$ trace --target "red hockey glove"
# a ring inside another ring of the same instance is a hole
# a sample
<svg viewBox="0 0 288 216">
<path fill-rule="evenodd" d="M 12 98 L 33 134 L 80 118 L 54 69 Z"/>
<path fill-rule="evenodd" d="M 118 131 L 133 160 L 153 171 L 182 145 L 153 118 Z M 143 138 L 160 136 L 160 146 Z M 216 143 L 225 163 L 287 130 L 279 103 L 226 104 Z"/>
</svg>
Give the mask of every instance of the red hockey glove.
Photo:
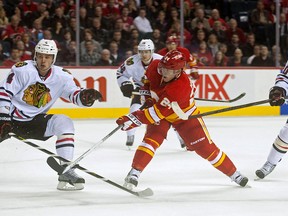
<svg viewBox="0 0 288 216">
<path fill-rule="evenodd" d="M 85 89 L 80 92 L 80 98 L 81 102 L 84 106 L 88 106 L 88 107 L 92 106 L 95 100 L 97 100 L 101 101 L 102 97 L 101 93 L 94 89 Z"/>
<path fill-rule="evenodd" d="M 141 126 L 142 123 L 141 122 L 137 117 L 132 114 L 127 114 L 129 115 L 122 116 L 116 120 L 116 123 L 119 125 L 123 125 L 123 128 L 122 126 L 121 130 L 126 131 L 132 129 L 132 128 Z"/>
<path fill-rule="evenodd" d="M 286 94 L 286 92 L 284 88 L 276 86 L 275 86 L 271 88 L 269 94 L 269 99 L 271 99 L 270 104 L 272 106 L 280 106 L 284 104 L 285 102 L 285 98 L 284 98 Z"/>
<path fill-rule="evenodd" d="M 12 126 L 11 119 L 10 115 L 2 113 L 0 113 L 0 142 L 4 141 L 6 139 L 10 138 L 9 133 L 10 132 L 12 131 Z"/>
</svg>

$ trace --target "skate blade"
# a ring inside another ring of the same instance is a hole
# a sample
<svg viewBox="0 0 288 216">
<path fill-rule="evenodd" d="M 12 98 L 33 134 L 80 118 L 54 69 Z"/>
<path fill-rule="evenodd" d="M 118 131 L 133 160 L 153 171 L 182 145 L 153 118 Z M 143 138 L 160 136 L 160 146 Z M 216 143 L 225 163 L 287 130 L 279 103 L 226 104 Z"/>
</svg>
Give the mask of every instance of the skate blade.
<svg viewBox="0 0 288 216">
<path fill-rule="evenodd" d="M 73 185 L 69 184 L 71 183 L 66 182 L 62 182 L 60 181 L 57 186 L 57 189 L 63 191 L 73 191 L 80 190 L 84 189 L 84 184 L 82 183 L 76 183 Z"/>
</svg>

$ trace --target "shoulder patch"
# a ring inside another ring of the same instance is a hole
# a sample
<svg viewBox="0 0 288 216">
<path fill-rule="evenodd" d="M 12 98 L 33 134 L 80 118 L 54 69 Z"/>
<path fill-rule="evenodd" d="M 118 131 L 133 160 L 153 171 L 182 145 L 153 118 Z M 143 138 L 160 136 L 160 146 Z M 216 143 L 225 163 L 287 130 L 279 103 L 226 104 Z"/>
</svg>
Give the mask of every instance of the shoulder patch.
<svg viewBox="0 0 288 216">
<path fill-rule="evenodd" d="M 72 73 L 68 70 L 64 68 L 61 70 L 71 75 Z"/>
<path fill-rule="evenodd" d="M 17 62 L 15 65 L 15 67 L 21 67 L 26 65 L 29 64 L 23 61 L 20 62 Z"/>
<path fill-rule="evenodd" d="M 133 58 L 131 58 L 133 57 L 129 58 L 126 62 L 127 65 L 129 66 L 134 64 Z"/>
</svg>

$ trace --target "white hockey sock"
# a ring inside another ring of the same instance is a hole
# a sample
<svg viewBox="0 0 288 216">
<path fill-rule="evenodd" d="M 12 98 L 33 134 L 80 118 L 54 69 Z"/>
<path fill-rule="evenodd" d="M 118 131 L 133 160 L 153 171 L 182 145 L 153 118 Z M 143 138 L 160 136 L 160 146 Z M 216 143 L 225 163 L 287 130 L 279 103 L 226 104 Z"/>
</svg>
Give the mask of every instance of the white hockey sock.
<svg viewBox="0 0 288 216">
<path fill-rule="evenodd" d="M 56 151 L 58 155 L 66 159 L 71 161 L 73 159 L 74 151 L 74 136 L 75 135 L 71 134 L 66 135 L 64 134 L 57 137 L 56 146 Z"/>
<path fill-rule="evenodd" d="M 285 154 L 286 153 L 282 153 L 278 151 L 273 147 L 272 147 L 268 156 L 268 159 L 267 159 L 271 164 L 275 165 L 282 159 Z"/>
</svg>

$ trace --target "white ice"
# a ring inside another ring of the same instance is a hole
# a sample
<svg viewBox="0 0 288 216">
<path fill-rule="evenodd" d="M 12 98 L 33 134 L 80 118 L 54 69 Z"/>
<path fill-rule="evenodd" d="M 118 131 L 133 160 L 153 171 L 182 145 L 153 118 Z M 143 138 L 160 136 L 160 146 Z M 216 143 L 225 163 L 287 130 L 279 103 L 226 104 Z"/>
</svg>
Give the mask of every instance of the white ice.
<svg viewBox="0 0 288 216">
<path fill-rule="evenodd" d="M 0 216 L 77 216 L 81 215 L 86 216 L 131 216 L 177 216 L 195 215 L 200 216 L 219 216 L 227 215 L 256 216 L 287 215 L 288 189 L 287 155 L 278 165 L 274 171 L 265 180 L 255 181 L 255 170 L 261 167 L 266 160 L 268 153 L 277 134 L 286 121 L 287 117 L 208 117 L 204 119 L 214 141 L 232 160 L 240 171 L 249 178 L 248 187 L 243 188 L 230 181 L 228 177 L 221 173 L 193 152 L 188 152 L 181 149 L 175 134 L 171 129 L 168 138 L 158 150 L 153 160 L 142 174 L 139 183 L 139 189 L 150 187 L 154 192 L 154 196 L 147 198 L 138 198 L 101 180 L 80 171 L 77 172 L 86 179 L 85 189 L 77 192 L 56 191 L 57 175 L 45 162 L 48 155 L 24 143 L 13 138 L 0 143 Z M 94 151 L 81 161 L 80 165 L 121 185 L 130 167 L 135 150 L 145 132 L 145 126 L 137 130 L 135 146 L 130 151 L 125 147 L 126 132 L 119 131 L 98 147 Z M 75 159 L 116 127 L 114 120 L 75 120 L 76 140 Z M 30 140 L 33 142 L 55 153 L 55 137 L 45 142 Z"/>
</svg>

